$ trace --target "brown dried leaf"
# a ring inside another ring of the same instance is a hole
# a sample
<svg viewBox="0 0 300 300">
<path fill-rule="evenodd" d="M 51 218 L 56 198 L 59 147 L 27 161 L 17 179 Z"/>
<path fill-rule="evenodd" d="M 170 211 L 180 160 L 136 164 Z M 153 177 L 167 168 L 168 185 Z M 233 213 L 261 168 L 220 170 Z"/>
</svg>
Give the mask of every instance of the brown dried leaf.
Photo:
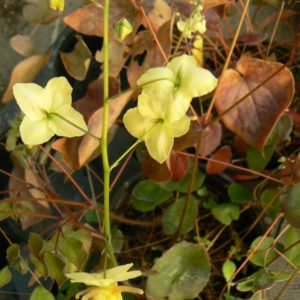
<svg viewBox="0 0 300 300">
<path fill-rule="evenodd" d="M 23 56 L 28 56 L 34 54 L 36 51 L 36 47 L 31 37 L 32 36 L 18 34 L 10 38 L 10 44 L 11 48 L 19 54 Z"/>
<path fill-rule="evenodd" d="M 224 146 L 220 148 L 211 156 L 211 159 L 218 161 L 225 162 L 223 163 L 228 163 L 231 161 L 232 155 L 231 148 L 228 146 Z M 227 167 L 226 165 L 211 161 L 208 161 L 206 166 L 206 170 L 207 174 L 212 175 L 222 173 Z"/>
<path fill-rule="evenodd" d="M 153 7 L 153 9 L 148 13 L 148 17 L 150 22 L 156 32 L 165 22 L 166 22 L 170 20 L 172 15 L 172 11 L 171 8 L 165 0 L 154 0 Z"/>
<path fill-rule="evenodd" d="M 220 145 L 222 136 L 222 129 L 221 124 L 217 121 L 212 123 L 208 126 L 204 126 L 204 115 L 200 119 L 200 124 L 197 122 L 192 122 L 188 133 L 181 137 L 175 139 L 174 144 L 174 150 L 180 151 L 186 149 L 190 147 L 196 147 L 199 139 L 201 133 L 201 148 L 199 154 L 203 156 L 207 156 L 211 153 Z"/>
<path fill-rule="evenodd" d="M 292 101 L 294 90 L 294 81 L 293 76 L 288 68 L 284 68 L 271 79 L 261 87 L 232 109 L 222 117 L 224 124 L 246 142 L 258 150 L 262 150 L 271 131 L 282 114 Z M 282 64 L 274 62 L 269 62 L 257 59 L 246 57 L 242 57 L 237 63 L 236 70 L 232 69 L 226 70 L 223 77 L 219 83 L 216 93 L 216 107 L 218 114 L 221 114 L 238 102 L 241 98 L 249 92 L 282 66 Z"/>
<path fill-rule="evenodd" d="M 26 4 L 23 8 L 23 16 L 25 20 L 31 23 L 39 23 L 46 24 L 56 19 L 59 15 L 58 13 L 53 10 L 49 7 L 49 0 L 30 0 L 28 4 Z"/>
<path fill-rule="evenodd" d="M 78 151 L 80 144 L 82 140 L 82 137 L 76 137 L 74 138 L 61 138 L 53 142 L 51 146 L 52 148 L 60 153 L 65 164 L 70 168 L 70 172 L 72 172 L 80 168 L 79 164 Z"/>
<path fill-rule="evenodd" d="M 20 220 L 23 230 L 25 230 L 29 227 L 38 223 L 42 221 L 42 218 L 37 218 L 33 216 L 26 215 L 26 213 L 39 214 L 39 213 L 44 214 L 49 213 L 49 206 L 45 205 L 46 201 L 29 201 L 30 199 L 35 198 L 30 192 L 32 189 L 28 188 L 28 184 L 32 184 L 36 186 L 39 186 L 31 176 L 27 175 L 29 178 L 29 182 L 26 181 L 25 174 L 25 170 L 21 167 L 16 158 L 12 156 L 13 165 L 13 169 L 11 173 L 12 176 L 9 179 L 9 196 L 12 198 L 23 198 L 25 201 L 19 201 L 14 204 L 14 211 L 21 213 L 16 216 Z M 24 213 L 22 216 L 22 211 Z M 26 183 L 22 181 L 28 182 Z M 41 206 L 41 202 L 43 203 Z M 28 201 L 25 200 L 28 199 Z"/>
<path fill-rule="evenodd" d="M 164 60 L 162 55 L 157 46 L 153 40 L 152 34 L 148 31 L 141 31 L 136 35 L 130 52 L 131 60 L 127 70 L 127 74 L 128 80 L 131 86 L 135 86 L 136 82 L 145 71 L 152 67 L 162 66 L 164 64 Z M 157 37 L 167 57 L 170 55 L 171 47 L 171 34 L 173 26 L 173 21 L 168 21 L 162 25 L 159 29 L 157 33 Z"/>
<path fill-rule="evenodd" d="M 74 30 L 85 35 L 96 36 L 103 37 L 103 8 L 98 7 L 93 4 L 89 4 L 84 6 L 73 12 L 69 15 L 64 18 L 65 24 L 69 26 Z M 127 41 L 132 39 L 137 29 L 141 22 L 142 18 L 140 11 L 130 2 L 121 0 L 112 0 L 110 4 L 110 13 L 109 20 L 110 18 L 109 26 L 110 36 L 113 37 L 113 30 L 112 26 L 119 20 L 124 17 L 130 22 L 133 27 L 133 32 L 124 40 Z M 98 1 L 102 4 L 103 4 L 103 1 Z"/>
<path fill-rule="evenodd" d="M 236 1 L 232 0 L 203 0 L 203 6 L 204 10 L 208 9 L 212 7 L 223 5 L 233 4 Z"/>
<path fill-rule="evenodd" d="M 81 36 L 80 35 L 76 35 L 77 42 L 72 52 L 64 53 L 65 52 L 60 52 L 60 56 L 65 68 L 69 74 L 71 76 L 76 79 L 82 82 L 85 78 L 91 62 L 92 54 L 88 47 Z"/>
<path fill-rule="evenodd" d="M 13 70 L 10 79 L 9 84 L 2 98 L 2 102 L 5 103 L 9 101 L 14 98 L 13 97 L 12 88 L 15 83 L 24 83 L 31 82 L 36 76 L 42 68 L 48 61 L 50 56 L 50 53 L 47 54 L 31 56 L 22 61 L 18 64 L 16 66 Z"/>
<path fill-rule="evenodd" d="M 97 151 L 99 147 L 99 141 L 95 138 L 88 135 L 85 135 L 79 147 L 79 165 L 82 166 L 93 157 L 95 151 Z M 111 102 L 109 108 L 109 113 L 108 128 L 111 128 L 119 116 L 125 106 L 131 98 L 133 91 L 128 91 Z M 95 136 L 101 138 L 102 130 L 102 126 L 103 108 L 100 108 L 92 114 L 89 120 L 88 125 L 88 131 Z"/>
<path fill-rule="evenodd" d="M 247 45 L 251 46 L 256 45 L 261 43 L 268 37 L 264 34 L 253 32 L 249 32 L 245 34 L 239 36 L 238 40 L 242 42 L 246 45 Z"/>
</svg>

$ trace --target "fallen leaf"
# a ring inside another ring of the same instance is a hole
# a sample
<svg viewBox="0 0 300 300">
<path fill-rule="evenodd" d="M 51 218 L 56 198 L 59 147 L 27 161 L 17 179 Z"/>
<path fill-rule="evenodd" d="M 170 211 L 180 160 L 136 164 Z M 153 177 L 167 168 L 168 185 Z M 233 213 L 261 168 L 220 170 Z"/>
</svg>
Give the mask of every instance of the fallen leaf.
<svg viewBox="0 0 300 300">
<path fill-rule="evenodd" d="M 34 54 L 36 51 L 36 47 L 30 35 L 24 35 L 18 34 L 10 38 L 10 44 L 11 48 L 19 54 L 23 56 L 28 56 Z"/>
<path fill-rule="evenodd" d="M 45 205 L 45 201 L 28 201 L 19 201 L 14 203 L 13 211 L 20 213 L 16 215 L 20 221 L 23 230 L 42 221 L 43 219 L 28 215 L 26 213 L 38 214 L 40 213 L 45 214 L 49 213 L 49 206 Z M 9 183 L 8 185 L 10 198 L 19 198 L 30 199 L 35 198 L 30 192 L 30 187 L 28 187 L 28 184 L 35 184 L 32 182 L 27 182 L 25 176 L 25 171 L 20 165 L 17 159 L 12 155 L 13 169 L 10 175 L 12 175 L 9 179 Z M 27 176 L 30 180 L 34 181 L 31 176 L 28 176 L 28 172 Z M 38 188 L 41 185 L 37 185 Z M 14 216 L 12 212 L 11 216 Z M 22 216 L 22 211 L 24 213 Z M 43 204 L 39 203 L 42 202 Z"/>
<path fill-rule="evenodd" d="M 148 31 L 140 31 L 134 38 L 130 53 L 131 59 L 130 63 L 127 69 L 127 75 L 130 86 L 135 86 L 136 82 L 145 71 L 152 67 L 162 66 L 165 62 L 163 57 L 156 44 L 153 40 L 152 34 Z M 170 55 L 171 49 L 171 34 L 173 26 L 173 21 L 168 21 L 162 25 L 159 29 L 157 33 L 157 37 L 160 42 L 162 48 L 167 57 Z"/>
<path fill-rule="evenodd" d="M 150 22 L 153 27 L 153 28 L 156 32 L 163 24 L 171 19 L 172 13 L 171 7 L 168 4 L 165 0 L 155 0 L 153 4 L 153 8 L 152 9 L 147 15 Z"/>
<path fill-rule="evenodd" d="M 23 10 L 23 16 L 25 20 L 31 23 L 40 24 L 38 23 L 45 24 L 46 24 L 56 19 L 59 15 L 59 14 L 50 8 L 49 4 L 49 0 L 30 0 L 28 4 L 24 5 Z"/>
<path fill-rule="evenodd" d="M 77 42 L 73 50 L 73 51 L 67 53 L 61 52 L 60 51 L 60 56 L 64 66 L 69 75 L 76 79 L 80 81 L 83 81 L 86 77 L 90 64 L 92 58 L 92 54 L 90 50 L 80 35 L 76 35 Z"/>
<path fill-rule="evenodd" d="M 33 81 L 33 80 L 42 68 L 48 61 L 50 56 L 50 53 L 46 53 L 48 54 L 30 56 L 16 65 L 12 72 L 8 86 L 4 93 L 3 97 L 2 98 L 2 102 L 5 103 L 9 101 L 14 98 L 13 97 L 12 88 L 14 84 L 19 83 L 27 83 Z"/>
<path fill-rule="evenodd" d="M 199 152 L 200 155 L 205 156 L 209 155 L 211 153 L 220 145 L 222 136 L 222 129 L 221 125 L 217 120 L 209 125 L 204 125 L 205 116 L 201 116 L 203 117 L 199 118 L 200 124 L 197 122 L 192 122 L 189 130 L 187 134 L 174 140 L 174 149 L 180 151 L 190 147 L 196 147 L 199 139 L 201 133 L 201 148 Z"/>
<path fill-rule="evenodd" d="M 99 146 L 99 140 L 89 135 L 85 135 L 79 147 L 79 165 L 82 166 L 93 157 L 94 152 L 98 150 Z M 109 106 L 109 110 L 108 129 L 111 128 L 119 116 L 125 106 L 131 98 L 133 91 L 131 90 L 126 92 L 111 102 Z M 102 131 L 103 107 L 94 112 L 90 118 L 88 124 L 88 132 L 101 139 Z"/>
<path fill-rule="evenodd" d="M 244 100 L 222 116 L 222 120 L 227 127 L 250 145 L 259 150 L 262 150 L 270 133 L 282 114 L 288 107 L 292 100 L 294 93 L 294 81 L 293 76 L 289 69 L 285 67 L 271 79 Z M 228 109 L 233 106 L 243 97 L 282 66 L 282 63 L 270 62 L 248 57 L 243 57 L 237 62 L 236 69 L 230 69 L 226 70 L 223 77 L 220 81 L 216 91 L 216 101 L 215 103 L 218 114 L 221 115 Z"/>
<path fill-rule="evenodd" d="M 230 147 L 228 146 L 224 146 L 220 148 L 219 148 L 211 157 L 212 160 L 210 160 L 207 162 L 206 169 L 207 174 L 211 175 L 216 174 L 222 173 L 227 167 L 226 165 L 216 162 L 212 161 L 213 160 L 220 161 L 225 163 L 229 163 L 231 160 L 232 156 L 232 152 Z"/>
<path fill-rule="evenodd" d="M 71 169 L 71 172 L 77 170 L 80 166 L 79 167 L 78 149 L 82 140 L 82 137 L 76 137 L 74 138 L 61 138 L 57 140 L 52 143 L 51 148 L 59 152 L 67 166 Z"/>
<path fill-rule="evenodd" d="M 252 46 L 262 43 L 267 37 L 267 35 L 260 33 L 252 32 L 248 32 L 248 33 L 241 35 L 240 35 L 238 39 L 239 41 L 244 43 L 245 45 Z"/>
<path fill-rule="evenodd" d="M 90 4 L 84 6 L 73 12 L 69 15 L 64 18 L 64 23 L 70 27 L 77 32 L 86 35 L 103 37 L 103 8 L 95 6 L 94 4 Z M 110 36 L 113 37 L 113 24 L 122 18 L 126 18 L 133 27 L 133 32 L 124 40 L 127 41 L 132 39 L 136 31 L 140 24 L 142 19 L 141 12 L 131 3 L 126 1 L 120 0 L 111 0 L 110 5 L 109 28 Z M 104 1 L 99 1 L 102 6 Z"/>
</svg>

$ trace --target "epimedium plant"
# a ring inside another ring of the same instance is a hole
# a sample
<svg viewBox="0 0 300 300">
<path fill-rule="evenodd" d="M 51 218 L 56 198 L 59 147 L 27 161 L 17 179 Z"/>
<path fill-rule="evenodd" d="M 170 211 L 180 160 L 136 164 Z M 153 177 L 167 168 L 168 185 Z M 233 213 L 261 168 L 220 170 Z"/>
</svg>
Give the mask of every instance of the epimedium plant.
<svg viewBox="0 0 300 300">
<path fill-rule="evenodd" d="M 8 264 L 0 270 L 0 287 L 6 287 L 13 279 L 13 269 L 24 275 L 29 274 L 36 287 L 31 290 L 30 299 L 127 299 L 129 293 L 150 299 L 244 299 L 251 296 L 278 299 L 297 275 L 299 268 L 299 202 L 297 125 L 299 121 L 297 102 L 299 92 L 293 76 L 300 75 L 294 61 L 297 57 L 297 36 L 288 30 L 288 41 L 277 40 L 281 48 L 272 45 L 278 29 L 284 27 L 281 21 L 296 15 L 294 2 L 287 7 L 279 1 L 272 2 L 273 7 L 263 1 L 252 4 L 247 0 L 241 5 L 231 1 L 176 1 L 172 7 L 165 0 L 156 0 L 153 4 L 116 0 L 96 1 L 92 0 L 64 17 L 64 23 L 78 33 L 72 52 L 60 52 L 59 56 L 67 73 L 49 79 L 44 88 L 31 81 L 52 54 L 34 54 L 31 37 L 14 37 L 12 46 L 18 50 L 18 43 L 28 45 L 27 58 L 14 68 L 9 85 L 3 96 L 3 103 L 14 97 L 23 114 L 15 120 L 7 134 L 6 149 L 10 151 L 14 166 L 11 173 L 0 171 L 10 177 L 7 197 L 0 204 L 0 220 L 12 219 L 20 223 L 23 231 L 30 231 L 25 244 L 12 240 L 1 225 L 0 230 L 9 245 L 6 251 Z M 69 3 L 61 0 L 26 3 L 23 17 L 32 22 L 43 24 L 60 17 Z M 114 189 L 131 160 L 138 160 L 142 174 L 117 196 L 119 205 L 112 211 Z M 113 160 L 111 144 L 123 128 L 121 139 L 130 139 L 129 134 L 137 139 Z M 88 86 L 85 97 L 72 103 L 72 83 L 88 80 Z M 87 78 L 93 63 L 100 67 L 98 78 L 90 83 Z M 84 36 L 98 36 L 96 52 L 92 53 Z M 271 17 L 262 25 L 254 18 L 265 9 Z M 270 293 L 270 287 L 283 280 L 285 286 L 275 295 Z M 75 189 L 71 196 L 61 187 L 67 179 Z M 84 189 L 82 179 L 76 175 L 84 169 L 90 191 Z M 286 261 L 290 269 L 278 270 L 274 266 L 282 258 Z M 125 286 L 119 282 L 136 278 Z M 208 161 L 205 166 L 198 164 L 200 160 Z M 56 182 L 57 174 L 64 179 Z M 137 104 L 129 104 L 130 100 L 137 100 Z M 128 271 L 134 264 L 136 271 Z M 241 184 L 242 179 L 252 184 Z M 260 224 L 261 230 L 252 230 Z M 96 159 L 101 156 L 102 166 Z M 36 11 L 36 18 L 29 18 Z"/>
</svg>

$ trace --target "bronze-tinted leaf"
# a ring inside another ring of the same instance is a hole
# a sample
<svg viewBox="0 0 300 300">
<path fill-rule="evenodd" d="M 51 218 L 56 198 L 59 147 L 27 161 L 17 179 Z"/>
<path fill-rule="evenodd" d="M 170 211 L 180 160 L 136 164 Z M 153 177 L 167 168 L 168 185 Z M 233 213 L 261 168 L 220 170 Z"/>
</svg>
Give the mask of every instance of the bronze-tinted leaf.
<svg viewBox="0 0 300 300">
<path fill-rule="evenodd" d="M 5 103 L 9 101 L 14 98 L 13 97 L 12 88 L 15 83 L 25 83 L 30 82 L 34 79 L 41 69 L 47 62 L 50 56 L 50 54 L 45 54 L 41 55 L 37 55 L 31 56 L 22 61 L 18 64 L 15 67 L 12 72 L 10 79 L 9 84 L 2 98 L 2 102 Z"/>
<path fill-rule="evenodd" d="M 88 47 L 81 36 L 80 35 L 76 35 L 77 42 L 73 50 L 73 51 L 67 53 L 61 52 L 60 51 L 60 56 L 65 68 L 69 74 L 69 75 L 78 80 L 81 81 L 85 79 L 87 72 L 89 68 L 92 56 L 92 54 Z"/>
<path fill-rule="evenodd" d="M 245 34 L 239 36 L 238 40 L 242 42 L 246 45 L 250 45 L 251 46 L 259 44 L 263 42 L 267 37 L 265 34 L 254 32 L 249 32 Z"/>
<path fill-rule="evenodd" d="M 222 115 L 227 109 L 232 108 L 221 117 L 225 125 L 250 145 L 260 150 L 262 150 L 269 135 L 272 129 L 282 114 L 291 102 L 294 92 L 294 81 L 293 76 L 289 69 L 285 67 L 257 90 L 241 102 L 234 106 L 240 99 L 282 67 L 282 64 L 275 62 L 269 62 L 248 57 L 243 57 L 237 62 L 236 69 L 230 69 L 226 70 L 223 77 L 219 83 L 216 93 L 216 108 L 219 115 Z"/>
<path fill-rule="evenodd" d="M 19 54 L 23 56 L 28 56 L 34 54 L 36 51 L 36 47 L 30 35 L 24 35 L 18 34 L 11 37 L 10 42 L 10 46 Z"/>
<path fill-rule="evenodd" d="M 189 161 L 190 161 L 188 156 L 172 151 L 170 158 L 170 167 L 172 176 L 171 180 L 174 181 L 180 181 L 186 174 L 188 170 L 189 166 Z"/>
<path fill-rule="evenodd" d="M 212 161 L 212 160 L 220 161 L 221 162 L 228 163 L 231 161 L 232 155 L 231 148 L 228 146 L 224 146 L 220 148 L 211 156 L 211 161 L 210 159 L 207 163 L 206 168 L 207 174 L 211 175 L 216 174 L 218 174 L 224 171 L 227 167 L 227 166 L 221 163 L 216 162 Z"/>
</svg>

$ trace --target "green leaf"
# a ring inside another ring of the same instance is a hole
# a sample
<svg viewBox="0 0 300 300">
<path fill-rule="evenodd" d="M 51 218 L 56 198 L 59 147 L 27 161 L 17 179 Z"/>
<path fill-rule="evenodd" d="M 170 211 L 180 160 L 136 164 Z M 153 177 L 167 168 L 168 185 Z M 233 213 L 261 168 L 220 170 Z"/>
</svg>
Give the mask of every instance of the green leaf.
<svg viewBox="0 0 300 300">
<path fill-rule="evenodd" d="M 280 207 L 279 195 L 277 195 L 277 198 L 274 202 L 273 199 L 278 193 L 278 189 L 265 189 L 261 195 L 260 200 L 263 208 L 264 208 L 268 205 L 270 201 L 273 201 L 272 205 L 270 206 L 266 212 L 266 215 L 272 219 L 276 219 L 275 218 L 278 214 Z"/>
<path fill-rule="evenodd" d="M 124 235 L 121 230 L 117 228 L 113 228 L 111 232 L 112 236 L 112 240 L 113 248 L 115 253 L 120 253 L 123 247 L 124 243 Z"/>
<path fill-rule="evenodd" d="M 10 282 L 12 278 L 12 276 L 11 272 L 7 266 L 5 267 L 4 268 L 0 270 L 0 288 L 1 288 Z"/>
<path fill-rule="evenodd" d="M 265 146 L 264 152 L 262 153 L 254 148 L 248 148 L 247 153 L 247 162 L 250 169 L 259 172 L 263 170 L 270 160 L 276 148 L 274 143 L 269 145 Z"/>
<path fill-rule="evenodd" d="M 31 255 L 30 258 L 30 262 L 34 265 L 36 269 L 42 276 L 47 277 L 47 269 L 44 263 L 43 262 L 43 261 L 36 257 Z"/>
<path fill-rule="evenodd" d="M 210 263 L 205 249 L 196 244 L 192 244 L 184 241 L 175 245 L 163 254 L 155 263 L 152 269 L 155 273 L 149 276 L 147 281 L 146 290 L 147 293 L 151 299 L 162 300 L 166 299 L 173 300 L 193 299 L 196 298 L 206 285 L 208 281 L 210 273 Z"/>
<path fill-rule="evenodd" d="M 47 300 L 55 300 L 54 296 L 46 289 L 44 287 L 40 286 L 36 287 L 30 297 L 30 300 L 42 300 L 40 299 Z"/>
<path fill-rule="evenodd" d="M 284 245 L 285 249 L 291 248 L 289 250 L 284 253 L 284 254 L 296 267 L 300 267 L 300 244 L 299 242 L 300 238 L 300 234 L 299 229 L 293 228 L 294 227 L 289 227 L 285 233 L 284 237 L 285 237 L 284 241 Z"/>
<path fill-rule="evenodd" d="M 185 198 L 180 198 L 170 205 L 164 212 L 162 218 L 162 227 L 166 235 L 171 235 L 175 233 L 179 225 L 182 213 L 184 206 Z M 188 209 L 182 225 L 181 232 L 179 232 L 183 234 L 188 232 L 193 229 L 198 212 L 198 201 L 194 197 L 190 197 Z"/>
<path fill-rule="evenodd" d="M 287 194 L 282 196 L 285 217 L 288 222 L 293 226 L 297 228 L 300 228 L 300 183 L 297 183 L 291 187 L 287 192 Z"/>
<path fill-rule="evenodd" d="M 265 237 L 263 241 L 254 254 L 250 260 L 254 265 L 261 266 L 266 266 L 277 257 L 278 257 L 278 252 L 277 254 L 273 247 L 274 238 L 270 237 Z M 260 241 L 262 237 L 258 236 L 251 244 L 250 248 L 249 253 L 254 251 L 253 250 L 257 247 L 256 246 Z M 283 247 L 281 244 L 277 243 L 275 245 L 276 249 L 277 249 L 282 252 L 283 251 Z"/>
<path fill-rule="evenodd" d="M 250 201 L 253 199 L 252 192 L 245 187 L 237 183 L 231 183 L 228 188 L 227 192 L 231 202 L 238 203 L 236 204 L 245 203 Z"/>
<path fill-rule="evenodd" d="M 40 255 L 40 251 L 41 251 L 43 247 L 44 241 L 39 234 L 34 233 L 30 233 L 28 243 L 29 250 L 32 255 L 36 257 L 39 257 Z"/>
<path fill-rule="evenodd" d="M 191 174 L 191 168 L 190 168 L 186 175 L 179 181 L 169 181 L 162 183 L 161 182 L 161 186 L 166 190 L 171 191 L 177 191 L 182 193 L 186 193 L 188 192 L 189 182 Z M 197 190 L 201 187 L 204 182 L 205 178 L 205 174 L 203 173 L 198 169 L 196 173 L 195 180 L 194 179 L 192 190 L 193 192 Z"/>
<path fill-rule="evenodd" d="M 82 249 L 87 253 L 89 253 L 91 248 L 92 242 L 92 238 L 91 233 L 81 229 L 75 230 L 74 231 L 72 227 L 70 230 L 66 231 L 64 231 L 65 237 L 70 238 L 72 238 L 78 240 L 81 244 L 82 242 Z"/>
<path fill-rule="evenodd" d="M 44 259 L 48 272 L 49 276 L 53 279 L 60 285 L 65 281 L 65 277 L 63 273 L 63 270 L 65 266 L 65 263 L 57 256 L 50 252 L 46 252 L 48 253 L 45 253 Z"/>
<path fill-rule="evenodd" d="M 84 251 L 82 242 L 76 239 L 67 237 L 69 238 L 67 238 L 63 239 L 58 245 L 58 247 L 61 253 L 67 260 L 73 264 L 80 270 L 84 262 L 87 257 L 87 253 Z"/>
<path fill-rule="evenodd" d="M 13 211 L 13 207 L 14 207 L 12 203 L 7 202 L 1 203 L 0 204 L 0 221 L 4 220 L 9 217 L 11 216 L 11 215 L 10 211 L 11 212 Z"/>
<path fill-rule="evenodd" d="M 9 264 L 9 266 L 11 266 L 15 263 L 18 258 L 20 254 L 20 246 L 17 244 L 12 244 L 7 248 L 6 253 L 6 257 Z"/>
<path fill-rule="evenodd" d="M 229 225 L 231 224 L 233 220 L 238 220 L 240 213 L 240 209 L 238 205 L 234 203 L 224 203 L 222 204 L 218 204 L 212 207 L 211 210 L 212 215 L 220 222 L 225 225 Z"/>
<path fill-rule="evenodd" d="M 165 190 L 159 185 L 153 181 L 149 180 L 143 180 L 145 181 L 140 181 L 135 187 L 132 192 L 132 203 L 134 208 L 139 211 L 144 212 L 150 211 L 152 210 L 157 206 L 168 200 L 172 196 L 171 192 Z"/>
<path fill-rule="evenodd" d="M 224 277 L 227 283 L 229 280 L 232 276 L 236 270 L 236 266 L 234 262 L 233 262 L 228 259 L 223 263 L 222 268 L 222 272 Z"/>
</svg>

